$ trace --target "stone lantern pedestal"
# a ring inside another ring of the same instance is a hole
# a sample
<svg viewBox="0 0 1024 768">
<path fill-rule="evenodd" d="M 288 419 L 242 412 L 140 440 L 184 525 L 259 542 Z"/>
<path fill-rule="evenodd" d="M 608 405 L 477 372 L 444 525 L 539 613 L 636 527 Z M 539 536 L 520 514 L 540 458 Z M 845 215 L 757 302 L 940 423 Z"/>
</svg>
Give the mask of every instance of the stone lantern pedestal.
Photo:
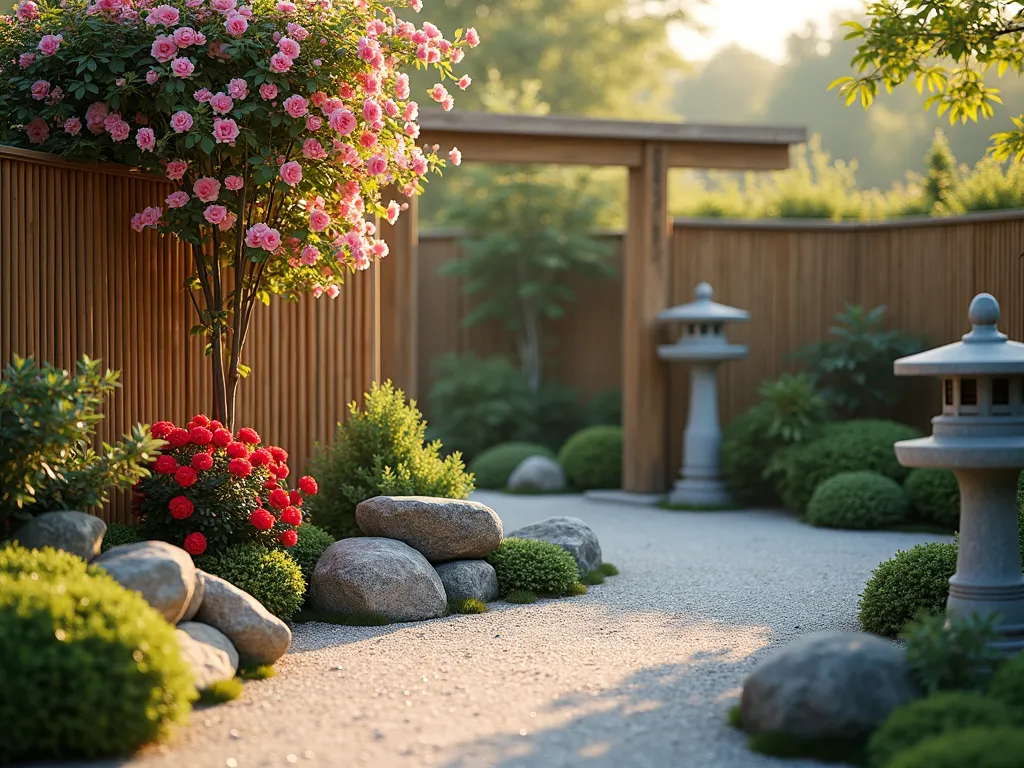
<svg viewBox="0 0 1024 768">
<path fill-rule="evenodd" d="M 717 390 L 717 370 L 720 363 L 745 357 L 748 351 L 745 346 L 728 343 L 724 327 L 730 322 L 743 322 L 749 320 L 749 312 L 712 302 L 713 290 L 708 283 L 700 283 L 695 290 L 695 301 L 666 310 L 658 315 L 658 320 L 663 323 L 682 323 L 684 332 L 675 344 L 658 346 L 658 355 L 662 360 L 688 362 L 691 370 L 690 406 L 683 444 L 684 461 L 680 476 L 669 496 L 669 503 L 690 506 L 726 506 L 733 503 L 720 475 L 720 447 L 722 438 L 718 417 Z"/>
<path fill-rule="evenodd" d="M 950 581 L 947 614 L 951 616 L 999 614 L 1000 648 L 1014 653 L 1024 649 L 1024 591 L 1018 530 L 1017 483 L 1024 461 L 1024 344 L 1011 341 L 997 329 L 1000 308 L 994 297 L 984 292 L 975 297 L 968 309 L 972 330 L 955 343 L 895 361 L 895 375 L 931 375 L 942 379 L 942 414 L 932 419 L 933 434 L 929 437 L 895 443 L 896 457 L 903 466 L 951 469 L 958 477 L 961 499 L 957 571 Z"/>
</svg>

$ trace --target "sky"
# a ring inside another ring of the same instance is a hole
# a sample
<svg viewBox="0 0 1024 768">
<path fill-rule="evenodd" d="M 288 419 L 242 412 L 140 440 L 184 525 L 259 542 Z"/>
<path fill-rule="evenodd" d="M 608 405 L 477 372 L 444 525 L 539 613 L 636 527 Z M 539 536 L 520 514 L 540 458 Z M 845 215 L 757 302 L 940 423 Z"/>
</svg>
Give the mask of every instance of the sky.
<svg viewBox="0 0 1024 768">
<path fill-rule="evenodd" d="M 785 43 L 789 33 L 802 31 L 809 21 L 826 28 L 833 13 L 863 7 L 863 0 L 777 0 L 773 3 L 762 0 L 709 0 L 704 4 L 696 7 L 692 15 L 707 28 L 703 36 L 683 26 L 670 30 L 672 42 L 687 61 L 707 60 L 723 47 L 734 43 L 740 45 L 778 63 L 782 63 L 786 53 Z"/>
</svg>

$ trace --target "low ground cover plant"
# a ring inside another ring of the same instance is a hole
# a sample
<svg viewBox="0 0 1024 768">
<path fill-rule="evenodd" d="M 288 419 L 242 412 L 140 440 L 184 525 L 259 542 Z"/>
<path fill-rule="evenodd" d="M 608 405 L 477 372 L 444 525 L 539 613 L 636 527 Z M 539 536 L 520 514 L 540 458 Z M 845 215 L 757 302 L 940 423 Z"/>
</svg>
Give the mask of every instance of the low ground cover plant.
<svg viewBox="0 0 1024 768">
<path fill-rule="evenodd" d="M 488 556 L 487 561 L 495 568 L 500 593 L 504 597 L 517 590 L 558 597 L 574 594 L 576 586 L 579 582 L 579 574 L 575 559 L 555 544 L 530 539 L 506 538 L 500 547 Z"/>
</svg>

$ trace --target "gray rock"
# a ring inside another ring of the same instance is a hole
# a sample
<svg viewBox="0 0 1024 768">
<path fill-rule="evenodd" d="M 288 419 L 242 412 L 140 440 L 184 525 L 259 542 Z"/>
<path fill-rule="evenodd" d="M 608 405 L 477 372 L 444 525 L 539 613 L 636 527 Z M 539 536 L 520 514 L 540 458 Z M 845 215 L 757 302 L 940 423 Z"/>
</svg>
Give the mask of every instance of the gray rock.
<svg viewBox="0 0 1024 768">
<path fill-rule="evenodd" d="M 373 537 L 358 537 L 336 541 L 320 557 L 311 580 L 310 593 L 313 605 L 320 610 L 344 614 L 371 613 L 381 614 L 396 622 L 417 621 L 443 616 L 447 608 L 447 599 L 444 587 L 435 570 L 421 553 L 400 541 Z"/>
<path fill-rule="evenodd" d="M 94 564 L 103 568 L 122 586 L 138 592 L 172 624 L 176 623 L 184 616 L 189 603 L 193 597 L 196 585 L 196 570 L 190 555 L 182 549 L 161 541 L 145 541 L 113 547 L 95 559 Z"/>
<path fill-rule="evenodd" d="M 893 710 L 920 695 L 908 671 L 903 650 L 886 640 L 872 634 L 828 631 L 810 634 L 782 647 L 760 662 L 745 682 L 741 699 L 742 726 L 750 733 L 773 732 L 804 738 L 832 738 L 855 739 L 866 737 L 882 723 Z"/>
<path fill-rule="evenodd" d="M 235 647 L 239 655 L 249 663 L 262 664 L 272 664 L 287 652 L 291 642 L 291 631 L 286 623 L 272 614 L 255 598 L 219 577 L 203 572 L 204 596 L 196 617 L 197 621 L 211 626 L 227 636 Z"/>
<path fill-rule="evenodd" d="M 546 541 L 557 545 L 573 556 L 576 561 L 581 578 L 602 564 L 602 552 L 597 536 L 584 521 L 573 517 L 554 517 L 524 527 L 508 534 L 508 538 L 519 538 Z"/>
<path fill-rule="evenodd" d="M 239 655 L 233 644 L 223 633 L 208 625 L 196 622 L 183 622 L 178 625 L 176 632 L 181 648 L 182 657 L 192 668 L 196 688 L 201 691 L 220 681 L 233 678 L 237 672 L 239 661 Z"/>
<path fill-rule="evenodd" d="M 483 558 L 499 547 L 502 541 L 502 524 L 496 513 L 487 506 L 473 501 L 414 496 L 402 497 L 380 496 L 359 503 L 356 509 L 356 522 L 366 536 L 396 539 L 417 550 L 433 563 L 449 560 Z"/>
<path fill-rule="evenodd" d="M 14 540 L 29 549 L 41 549 L 48 546 L 74 554 L 89 562 L 99 555 L 103 537 L 107 528 L 105 522 L 96 516 L 78 511 L 51 511 L 39 515 L 26 522 L 13 536 Z"/>
<path fill-rule="evenodd" d="M 531 491 L 552 493 L 563 491 L 566 487 L 566 480 L 564 472 L 558 462 L 546 456 L 536 455 L 525 458 L 513 471 L 506 482 L 510 491 Z"/>
<path fill-rule="evenodd" d="M 195 587 L 192 597 L 189 601 L 179 623 L 190 622 L 194 619 L 199 609 L 203 599 L 205 591 L 204 573 L 197 569 Z"/>
<path fill-rule="evenodd" d="M 459 560 L 438 565 L 435 569 L 444 587 L 448 600 L 467 599 L 471 598 L 487 602 L 494 600 L 498 597 L 499 590 L 496 572 L 490 564 L 483 560 Z"/>
</svg>

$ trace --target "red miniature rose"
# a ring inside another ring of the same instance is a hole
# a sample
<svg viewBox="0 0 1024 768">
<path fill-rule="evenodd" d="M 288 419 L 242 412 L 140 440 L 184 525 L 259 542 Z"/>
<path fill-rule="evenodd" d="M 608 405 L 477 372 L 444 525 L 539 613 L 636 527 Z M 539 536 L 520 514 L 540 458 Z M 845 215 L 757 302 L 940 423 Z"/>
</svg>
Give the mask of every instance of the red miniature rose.
<svg viewBox="0 0 1024 768">
<path fill-rule="evenodd" d="M 210 425 L 210 419 L 206 416 L 202 414 L 198 414 L 192 417 L 191 422 L 195 425 L 200 427 L 204 427 L 208 428 Z"/>
<path fill-rule="evenodd" d="M 308 495 L 314 495 L 318 493 L 318 486 L 316 480 L 310 476 L 303 476 L 298 481 L 298 488 L 304 493 Z"/>
<path fill-rule="evenodd" d="M 266 449 L 258 448 L 251 453 L 248 460 L 255 466 L 264 466 L 269 464 L 272 460 L 271 454 Z"/>
<path fill-rule="evenodd" d="M 288 506 L 281 512 L 281 520 L 288 525 L 299 526 L 302 521 L 302 515 L 299 509 L 293 506 Z"/>
<path fill-rule="evenodd" d="M 212 440 L 212 432 L 207 428 L 200 426 L 195 426 L 190 429 L 189 434 L 191 442 L 198 445 L 208 445 Z"/>
<path fill-rule="evenodd" d="M 247 477 L 252 471 L 252 466 L 245 458 L 233 458 L 228 463 L 228 471 L 232 474 L 238 477 Z"/>
<path fill-rule="evenodd" d="M 219 447 L 224 447 L 231 443 L 233 438 L 230 431 L 222 428 L 216 428 L 212 434 L 212 440 L 213 444 Z"/>
<path fill-rule="evenodd" d="M 166 438 L 174 428 L 174 424 L 168 421 L 158 421 L 151 427 L 151 433 L 154 438 L 161 439 L 166 439 Z"/>
<path fill-rule="evenodd" d="M 211 455 L 205 452 L 201 452 L 194 455 L 191 461 L 192 468 L 198 471 L 203 471 L 211 469 L 213 465 L 213 459 Z"/>
<path fill-rule="evenodd" d="M 262 508 L 256 508 L 251 514 L 249 519 L 251 524 L 260 531 L 266 531 L 271 529 L 276 521 L 272 514 Z"/>
<path fill-rule="evenodd" d="M 168 442 L 170 442 L 172 446 L 179 448 L 188 444 L 190 440 L 190 436 L 187 430 L 180 428 L 174 428 L 167 437 Z"/>
<path fill-rule="evenodd" d="M 285 490 L 279 489 L 274 489 L 269 495 L 268 500 L 269 504 L 281 510 L 289 505 L 289 495 Z"/>
<path fill-rule="evenodd" d="M 178 484 L 183 487 L 189 487 L 195 483 L 197 479 L 197 474 L 191 467 L 183 466 L 177 469 L 174 474 L 175 479 Z"/>
<path fill-rule="evenodd" d="M 282 545 L 287 548 L 293 547 L 297 542 L 298 537 L 296 531 L 290 529 L 282 532 L 279 537 L 279 540 Z"/>
<path fill-rule="evenodd" d="M 253 444 L 258 444 L 260 441 L 260 437 L 256 431 L 248 427 L 240 428 L 237 433 L 238 439 L 243 442 Z"/>
<path fill-rule="evenodd" d="M 287 477 L 289 473 L 289 469 L 287 465 L 283 464 L 279 464 L 272 468 L 273 473 L 277 478 L 282 479 Z"/>
<path fill-rule="evenodd" d="M 173 474 L 178 467 L 178 464 L 174 457 L 166 454 L 164 454 L 157 458 L 154 467 L 155 471 L 162 474 Z"/>
<path fill-rule="evenodd" d="M 275 446 L 269 448 L 273 458 L 276 462 L 286 462 L 288 459 L 288 455 L 286 451 L 282 448 Z"/>
<path fill-rule="evenodd" d="M 181 520 L 186 519 L 192 515 L 194 510 L 194 506 L 192 502 L 184 496 L 178 496 L 171 499 L 169 503 L 169 510 L 171 515 L 174 519 Z"/>
<path fill-rule="evenodd" d="M 303 501 L 301 496 L 299 492 L 295 490 L 289 491 L 289 500 L 292 505 L 298 507 L 302 505 Z"/>
<path fill-rule="evenodd" d="M 247 446 L 241 442 L 232 442 L 227 445 L 227 453 L 230 458 L 243 458 L 248 456 L 249 451 Z"/>
<path fill-rule="evenodd" d="M 203 554 L 207 547 L 207 542 L 205 537 L 202 533 L 194 532 L 185 537 L 183 548 L 192 555 L 197 556 Z"/>
</svg>

